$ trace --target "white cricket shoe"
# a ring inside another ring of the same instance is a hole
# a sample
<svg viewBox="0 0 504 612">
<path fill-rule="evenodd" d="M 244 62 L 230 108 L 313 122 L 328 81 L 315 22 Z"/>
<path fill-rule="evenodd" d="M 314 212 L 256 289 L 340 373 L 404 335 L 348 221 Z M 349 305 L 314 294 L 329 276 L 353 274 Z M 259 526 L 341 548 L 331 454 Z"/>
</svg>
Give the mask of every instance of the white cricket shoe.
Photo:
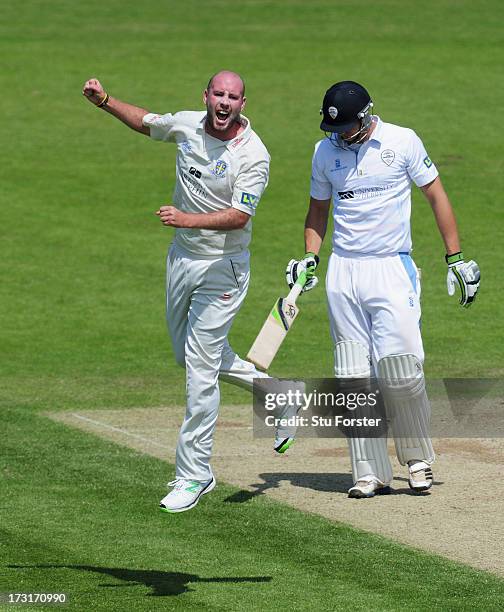
<svg viewBox="0 0 504 612">
<path fill-rule="evenodd" d="M 412 490 L 420 492 L 430 489 L 433 483 L 433 473 L 430 464 L 420 460 L 408 461 L 409 479 L 409 486 Z"/>
<path fill-rule="evenodd" d="M 208 493 L 214 489 L 216 485 L 216 481 L 213 476 L 208 482 L 202 482 L 180 478 L 168 483 L 174 489 L 164 497 L 160 502 L 159 506 L 161 511 L 171 513 L 183 512 L 192 508 L 197 504 L 201 496 Z"/>
<path fill-rule="evenodd" d="M 365 476 L 360 479 L 349 490 L 347 495 L 351 498 L 369 498 L 378 495 L 390 494 L 391 490 L 390 486 L 381 482 L 375 476 L 369 475 L 371 476 Z"/>
</svg>

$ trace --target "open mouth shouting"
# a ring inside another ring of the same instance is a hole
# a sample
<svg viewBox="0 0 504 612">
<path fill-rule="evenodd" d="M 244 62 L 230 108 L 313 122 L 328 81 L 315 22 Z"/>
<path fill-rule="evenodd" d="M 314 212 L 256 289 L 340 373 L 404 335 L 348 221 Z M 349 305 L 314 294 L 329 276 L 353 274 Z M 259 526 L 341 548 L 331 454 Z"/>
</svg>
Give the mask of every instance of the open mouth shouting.
<svg viewBox="0 0 504 612">
<path fill-rule="evenodd" d="M 229 140 L 235 137 L 243 129 L 240 119 L 240 114 L 245 105 L 246 99 L 244 96 L 244 86 L 240 76 L 228 71 L 222 71 L 213 76 L 209 83 L 208 88 L 204 91 L 203 98 L 207 111 L 205 126 L 206 131 L 212 136 L 222 140 Z"/>
<path fill-rule="evenodd" d="M 227 126 L 230 118 L 231 118 L 231 114 L 229 110 L 220 109 L 215 111 L 215 119 L 216 127 L 223 127 Z"/>
</svg>

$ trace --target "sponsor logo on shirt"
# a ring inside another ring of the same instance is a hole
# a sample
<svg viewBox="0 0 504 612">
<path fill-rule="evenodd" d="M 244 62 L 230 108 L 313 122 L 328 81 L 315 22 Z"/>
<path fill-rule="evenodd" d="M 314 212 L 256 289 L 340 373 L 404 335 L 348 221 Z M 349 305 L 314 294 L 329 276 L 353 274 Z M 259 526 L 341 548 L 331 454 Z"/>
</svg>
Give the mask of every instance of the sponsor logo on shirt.
<svg viewBox="0 0 504 612">
<path fill-rule="evenodd" d="M 231 145 L 229 145 L 233 148 L 236 148 L 244 139 L 244 137 L 240 137 L 240 138 L 235 139 Z"/>
<path fill-rule="evenodd" d="M 259 199 L 259 197 L 249 193 L 243 192 L 242 193 L 240 202 L 253 210 L 255 210 L 257 206 Z"/>
<path fill-rule="evenodd" d="M 423 162 L 427 168 L 429 168 L 431 167 L 433 163 L 429 157 L 428 156 L 424 158 Z"/>
<path fill-rule="evenodd" d="M 338 192 L 339 200 L 358 199 L 368 199 L 374 197 L 380 196 L 384 192 L 390 189 L 392 189 L 392 185 L 388 186 L 381 186 L 371 187 L 356 189 L 349 191 L 342 191 Z"/>
<path fill-rule="evenodd" d="M 225 161 L 221 160 L 217 160 L 214 170 L 212 170 L 212 172 L 216 177 L 223 178 L 225 177 L 225 173 L 227 168 L 227 165 Z"/>
<path fill-rule="evenodd" d="M 390 166 L 393 162 L 395 158 L 395 152 L 390 149 L 385 149 L 381 154 L 381 158 L 384 163 L 388 166 Z"/>
<path fill-rule="evenodd" d="M 180 143 L 180 145 L 182 149 L 185 153 L 189 153 L 193 150 L 189 141 L 184 141 Z"/>
<path fill-rule="evenodd" d="M 194 168 L 191 167 L 190 171 L 190 175 L 185 172 L 181 172 L 181 177 L 184 183 L 190 192 L 194 194 L 203 198 L 208 198 L 208 193 L 200 183 L 191 174 L 192 174 L 197 175 L 191 171 L 191 170 L 195 170 L 201 177 L 201 173 Z"/>
<path fill-rule="evenodd" d="M 354 192 L 352 191 L 347 191 L 345 192 L 338 192 L 339 199 L 344 200 L 349 199 L 353 199 L 354 197 Z"/>
<path fill-rule="evenodd" d="M 335 162 L 335 167 L 330 170 L 332 172 L 347 169 L 348 167 L 349 166 L 342 165 L 340 159 L 336 159 Z"/>
</svg>

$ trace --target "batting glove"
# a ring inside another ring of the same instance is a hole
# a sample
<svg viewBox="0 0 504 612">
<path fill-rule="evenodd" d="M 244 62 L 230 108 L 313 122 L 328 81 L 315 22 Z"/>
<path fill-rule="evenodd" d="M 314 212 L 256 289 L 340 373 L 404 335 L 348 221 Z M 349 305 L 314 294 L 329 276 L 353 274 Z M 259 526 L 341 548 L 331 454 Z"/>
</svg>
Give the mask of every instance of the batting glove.
<svg viewBox="0 0 504 612">
<path fill-rule="evenodd" d="M 319 262 L 319 257 L 313 253 L 309 252 L 304 255 L 303 259 L 299 260 L 291 259 L 288 264 L 286 270 L 286 282 L 291 289 L 302 272 L 306 272 L 307 276 L 307 280 L 303 288 L 302 292 L 308 291 L 314 288 L 318 282 L 318 277 L 314 275 L 316 269 Z"/>
<path fill-rule="evenodd" d="M 447 284 L 448 294 L 453 297 L 457 284 L 461 292 L 460 304 L 464 307 L 468 308 L 476 298 L 480 283 L 480 269 L 475 261 L 464 262 L 464 257 L 462 252 L 444 256 L 448 265 Z"/>
</svg>

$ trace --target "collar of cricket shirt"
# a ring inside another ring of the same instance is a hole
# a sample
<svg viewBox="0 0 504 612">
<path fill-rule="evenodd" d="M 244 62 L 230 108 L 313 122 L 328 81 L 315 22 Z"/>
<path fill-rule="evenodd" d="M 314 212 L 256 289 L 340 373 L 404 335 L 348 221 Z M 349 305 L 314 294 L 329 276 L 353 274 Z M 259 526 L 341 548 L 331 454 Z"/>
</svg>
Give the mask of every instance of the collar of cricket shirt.
<svg viewBox="0 0 504 612">
<path fill-rule="evenodd" d="M 375 115 L 374 115 L 372 120 L 376 120 L 376 124 L 374 129 L 369 139 L 369 141 L 373 141 L 374 140 L 380 143 L 382 142 L 383 134 L 383 123 L 379 116 Z"/>
</svg>

